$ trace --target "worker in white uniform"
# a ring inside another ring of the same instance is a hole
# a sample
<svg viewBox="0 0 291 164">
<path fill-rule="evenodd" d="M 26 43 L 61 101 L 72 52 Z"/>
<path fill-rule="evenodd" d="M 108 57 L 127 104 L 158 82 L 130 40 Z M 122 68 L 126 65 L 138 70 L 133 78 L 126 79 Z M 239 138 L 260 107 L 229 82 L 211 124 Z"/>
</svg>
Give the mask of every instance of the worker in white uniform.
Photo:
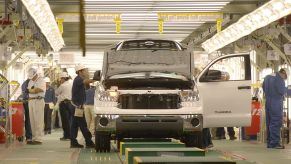
<svg viewBox="0 0 291 164">
<path fill-rule="evenodd" d="M 70 133 L 71 129 L 70 127 L 72 115 L 71 111 L 73 107 L 71 103 L 72 93 L 72 84 L 69 80 L 70 78 L 67 72 L 62 72 L 60 76 L 61 84 L 56 91 L 56 95 L 58 96 L 59 108 L 61 119 L 63 131 L 63 136 L 59 139 L 62 141 L 69 141 L 70 139 Z"/>
<path fill-rule="evenodd" d="M 44 109 L 45 105 L 44 98 L 46 87 L 46 85 L 44 79 L 40 77 L 37 73 L 37 70 L 31 67 L 28 71 L 28 77 L 30 80 L 28 84 L 29 100 L 29 111 L 30 119 L 32 134 L 32 144 L 37 145 L 42 144 L 42 140 L 44 125 Z"/>
</svg>

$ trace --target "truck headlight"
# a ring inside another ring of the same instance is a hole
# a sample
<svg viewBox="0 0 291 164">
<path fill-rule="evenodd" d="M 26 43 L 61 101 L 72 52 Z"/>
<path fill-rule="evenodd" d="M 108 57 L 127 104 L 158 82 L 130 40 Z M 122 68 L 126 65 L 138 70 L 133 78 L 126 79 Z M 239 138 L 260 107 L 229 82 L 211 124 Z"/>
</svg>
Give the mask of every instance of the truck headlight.
<svg viewBox="0 0 291 164">
<path fill-rule="evenodd" d="M 119 94 L 117 91 L 101 91 L 103 92 L 99 92 L 97 95 L 97 98 L 101 101 L 110 101 L 117 102 Z"/>
<path fill-rule="evenodd" d="M 180 97 L 182 102 L 194 102 L 199 100 L 199 96 L 198 92 L 194 91 L 182 91 L 180 92 L 179 93 Z"/>
</svg>

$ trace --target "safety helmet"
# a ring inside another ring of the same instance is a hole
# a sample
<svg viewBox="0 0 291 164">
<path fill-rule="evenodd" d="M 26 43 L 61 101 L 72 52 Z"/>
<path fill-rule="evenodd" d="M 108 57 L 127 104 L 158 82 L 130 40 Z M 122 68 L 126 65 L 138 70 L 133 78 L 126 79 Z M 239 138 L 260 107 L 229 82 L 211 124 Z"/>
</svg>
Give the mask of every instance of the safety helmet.
<svg viewBox="0 0 291 164">
<path fill-rule="evenodd" d="M 79 65 L 78 63 L 75 67 L 75 71 L 78 72 L 78 71 L 88 68 L 84 65 L 79 63 Z"/>
<path fill-rule="evenodd" d="M 49 77 L 45 77 L 44 80 L 46 83 L 50 83 L 50 78 Z"/>
<path fill-rule="evenodd" d="M 37 75 L 37 70 L 34 68 L 29 68 L 28 73 L 28 78 L 31 79 Z"/>
<path fill-rule="evenodd" d="M 63 72 L 60 74 L 60 78 L 65 78 L 69 77 L 68 73 L 67 72 Z"/>
</svg>

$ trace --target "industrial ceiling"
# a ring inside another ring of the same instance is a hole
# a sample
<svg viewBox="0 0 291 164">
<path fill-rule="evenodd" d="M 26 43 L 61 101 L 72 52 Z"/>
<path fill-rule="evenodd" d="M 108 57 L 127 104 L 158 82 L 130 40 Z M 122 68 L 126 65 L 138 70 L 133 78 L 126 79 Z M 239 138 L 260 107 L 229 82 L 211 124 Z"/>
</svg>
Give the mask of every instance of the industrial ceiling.
<svg viewBox="0 0 291 164">
<path fill-rule="evenodd" d="M 205 13 L 214 12 L 221 12 L 225 15 L 235 15 L 240 17 L 252 11 L 268 0 L 144 0 L 140 1 L 134 0 L 85 0 L 85 14 L 120 14 L 121 20 L 120 29 L 120 33 L 116 34 L 116 25 L 114 19 L 104 21 L 86 21 L 86 41 L 88 50 L 97 50 L 102 51 L 107 46 L 125 39 L 142 38 L 152 38 L 171 39 L 179 41 L 187 41 L 205 31 L 211 26 L 215 25 L 216 21 L 199 21 L 195 20 L 179 21 L 166 21 L 163 25 L 163 34 L 159 33 L 158 22 L 158 13 L 194 13 L 201 12 Z M 48 0 L 49 3 L 56 18 L 60 18 L 64 17 L 64 31 L 63 36 L 66 46 L 63 50 L 72 50 L 79 49 L 79 21 L 78 17 L 79 13 L 80 0 Z M 1 13 L 4 13 L 4 0 L 0 0 L 0 9 Z"/>
<path fill-rule="evenodd" d="M 93 15 L 95 19 L 88 18 L 85 25 L 86 29 L 86 45 L 87 49 L 86 58 L 81 58 L 80 50 L 79 35 L 80 30 L 79 26 L 80 0 L 48 0 L 50 6 L 56 18 L 64 18 L 63 29 L 64 29 L 63 36 L 66 45 L 60 54 L 64 53 L 72 56 L 76 56 L 73 62 L 80 62 L 90 64 L 93 70 L 101 68 L 102 62 L 102 51 L 108 46 L 122 40 L 140 38 L 153 38 L 170 39 L 180 41 L 187 43 L 209 29 L 209 27 L 216 26 L 216 21 L 198 20 L 169 20 L 163 22 L 163 32 L 159 33 L 159 14 L 164 13 L 173 13 L 177 14 L 194 13 L 222 13 L 229 16 L 238 18 L 254 10 L 259 6 L 266 2 L 266 0 L 144 0 L 140 1 L 136 0 L 84 0 L 85 4 L 85 15 Z M 114 18 L 109 17 L 115 14 L 119 15 L 121 20 L 119 34 L 116 30 L 116 22 Z M 4 14 L 4 0 L 0 0 L 0 12 Z M 37 58 L 37 54 L 31 54 L 27 56 L 32 58 Z M 102 19 L 96 21 L 99 15 L 103 15 Z M 54 59 L 58 60 L 58 54 L 54 54 Z M 201 45 L 194 45 L 199 47 Z M 44 62 L 43 58 L 40 59 Z M 107 17 L 109 19 L 103 19 Z"/>
<path fill-rule="evenodd" d="M 111 44 L 116 43 L 122 40 L 137 38 L 152 38 L 171 39 L 180 41 L 203 32 L 210 26 L 215 25 L 216 21 L 188 21 L 168 21 L 163 23 L 163 33 L 159 33 L 158 22 L 158 13 L 193 13 L 202 12 L 206 13 L 213 12 L 221 12 L 225 14 L 242 16 L 252 11 L 266 0 L 257 0 L 158 0 L 144 0 L 140 1 L 132 0 L 126 0 L 122 1 L 118 0 L 85 0 L 85 14 L 120 14 L 121 16 L 120 33 L 116 33 L 116 25 L 114 19 L 97 21 L 87 20 L 86 25 L 86 44 L 88 50 L 102 50 L 107 46 Z M 56 17 L 64 18 L 64 31 L 63 35 L 66 45 L 65 50 L 73 50 L 79 48 L 79 23 L 78 19 L 79 7 L 79 0 L 48 0 L 49 3 Z"/>
</svg>

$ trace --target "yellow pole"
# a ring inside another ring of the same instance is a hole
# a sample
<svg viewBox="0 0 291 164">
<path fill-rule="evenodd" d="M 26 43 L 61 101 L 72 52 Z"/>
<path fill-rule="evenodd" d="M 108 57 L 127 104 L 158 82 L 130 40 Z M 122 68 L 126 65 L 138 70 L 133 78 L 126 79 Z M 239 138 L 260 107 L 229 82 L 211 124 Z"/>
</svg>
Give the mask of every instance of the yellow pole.
<svg viewBox="0 0 291 164">
<path fill-rule="evenodd" d="M 222 18 L 218 18 L 216 22 L 217 28 L 217 32 L 220 32 L 222 29 L 222 23 L 223 19 Z"/>
<path fill-rule="evenodd" d="M 56 21 L 61 34 L 63 34 L 63 25 L 64 19 L 62 18 L 57 18 Z"/>
<path fill-rule="evenodd" d="M 160 18 L 158 20 L 158 29 L 160 34 L 164 33 L 163 32 L 163 26 L 164 20 Z"/>
<path fill-rule="evenodd" d="M 116 26 L 116 33 L 119 34 L 121 30 L 121 20 L 120 15 L 118 16 L 114 19 Z"/>
</svg>

